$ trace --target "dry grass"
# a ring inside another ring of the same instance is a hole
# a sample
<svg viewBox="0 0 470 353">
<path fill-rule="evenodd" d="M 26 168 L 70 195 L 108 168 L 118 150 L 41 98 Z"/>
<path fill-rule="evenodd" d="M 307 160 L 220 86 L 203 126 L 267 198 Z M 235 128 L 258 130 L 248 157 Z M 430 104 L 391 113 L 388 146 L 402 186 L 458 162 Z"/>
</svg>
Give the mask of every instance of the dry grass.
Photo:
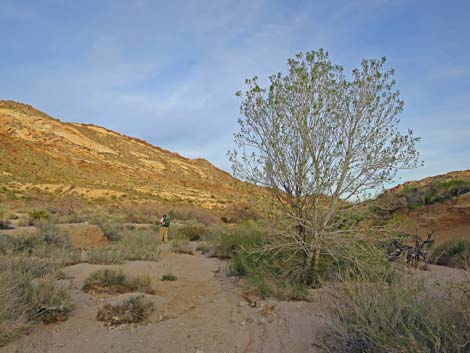
<svg viewBox="0 0 470 353">
<path fill-rule="evenodd" d="M 91 274 L 86 280 L 82 288 L 82 290 L 86 292 L 109 293 L 121 293 L 138 292 L 150 294 L 154 293 L 152 286 L 150 276 L 144 276 L 129 278 L 122 270 L 102 269 Z"/>
<path fill-rule="evenodd" d="M 136 296 L 130 298 L 119 304 L 115 305 L 106 304 L 99 308 L 97 315 L 97 320 L 105 323 L 109 325 L 118 325 L 132 323 L 139 323 L 145 320 L 153 310 L 153 303 L 147 300 L 142 296 Z"/>
<path fill-rule="evenodd" d="M 17 258 L 8 256 L 2 256 L 0 262 L 0 347 L 26 332 L 35 323 L 42 322 L 47 323 L 66 320 L 68 314 L 73 308 L 70 295 L 67 289 L 57 283 L 54 273 L 58 265 L 50 260 L 21 257 Z"/>
<path fill-rule="evenodd" d="M 325 351 L 339 353 L 384 353 L 395 352 L 424 353 L 462 353 L 470 351 L 470 283 L 455 285 L 442 285 L 434 289 L 408 278 L 389 285 L 382 283 L 354 283 L 344 284 L 327 306 L 330 319 L 329 326 L 325 331 Z"/>
</svg>

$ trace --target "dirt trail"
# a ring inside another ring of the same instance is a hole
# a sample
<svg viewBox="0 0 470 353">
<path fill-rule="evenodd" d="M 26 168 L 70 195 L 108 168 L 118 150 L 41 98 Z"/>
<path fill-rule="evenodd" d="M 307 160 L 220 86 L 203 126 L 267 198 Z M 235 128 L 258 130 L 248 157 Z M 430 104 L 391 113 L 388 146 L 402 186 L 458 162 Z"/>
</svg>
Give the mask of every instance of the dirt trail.
<svg viewBox="0 0 470 353">
<path fill-rule="evenodd" d="M 170 253 L 168 246 L 163 246 L 159 262 L 134 261 L 121 265 L 108 266 L 81 264 L 68 267 L 62 271 L 73 279 L 67 280 L 70 284 L 76 307 L 70 318 L 66 322 L 42 326 L 34 329 L 32 333 L 0 349 L 0 353 L 166 353 L 289 353 L 318 352 L 318 336 L 324 322 L 320 304 L 302 302 L 256 301 L 256 308 L 249 305 L 235 279 L 224 276 L 224 263 L 219 260 L 205 257 L 197 253 L 193 256 Z M 116 328 L 108 328 L 96 320 L 97 308 L 104 303 L 115 303 L 130 295 L 100 295 L 84 293 L 80 290 L 86 277 L 94 270 L 105 267 L 122 269 L 130 275 L 150 274 L 156 292 L 155 296 L 147 296 L 154 301 L 156 309 L 147 322 L 139 326 L 123 325 Z M 160 281 L 161 276 L 169 271 L 179 278 L 173 282 Z"/>
</svg>

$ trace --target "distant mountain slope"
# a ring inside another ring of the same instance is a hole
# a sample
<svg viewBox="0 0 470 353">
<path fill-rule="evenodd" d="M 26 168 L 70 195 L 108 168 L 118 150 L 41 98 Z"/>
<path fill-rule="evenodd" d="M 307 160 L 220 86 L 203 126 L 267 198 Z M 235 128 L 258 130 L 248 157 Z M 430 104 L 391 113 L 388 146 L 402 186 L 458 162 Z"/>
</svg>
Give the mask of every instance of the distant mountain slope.
<svg viewBox="0 0 470 353">
<path fill-rule="evenodd" d="M 76 123 L 64 123 L 28 105 L 10 101 L 0 101 L 0 182 L 4 184 L 13 184 L 19 187 L 35 186 L 59 193 L 67 191 L 91 198 L 102 197 L 148 199 L 159 199 L 190 202 L 206 207 L 224 207 L 227 203 L 245 201 L 255 188 L 247 185 L 202 159 L 189 159 L 154 146 L 144 141 L 126 136 L 99 126 Z"/>
</svg>

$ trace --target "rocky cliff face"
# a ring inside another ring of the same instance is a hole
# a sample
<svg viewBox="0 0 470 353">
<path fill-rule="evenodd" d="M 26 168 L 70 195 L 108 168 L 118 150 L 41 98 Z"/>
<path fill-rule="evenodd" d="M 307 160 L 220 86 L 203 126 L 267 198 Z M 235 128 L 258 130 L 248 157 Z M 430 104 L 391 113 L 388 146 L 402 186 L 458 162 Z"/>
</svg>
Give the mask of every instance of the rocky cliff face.
<svg viewBox="0 0 470 353">
<path fill-rule="evenodd" d="M 146 199 L 160 199 L 193 203 L 209 208 L 216 207 L 224 207 L 229 204 L 247 200 L 254 189 L 202 159 L 189 159 L 147 143 L 98 126 L 76 123 L 65 123 L 27 105 L 11 101 L 0 101 L 0 183 L 21 188 L 34 186 L 58 193 L 68 192 L 91 198 L 104 197 Z"/>
</svg>

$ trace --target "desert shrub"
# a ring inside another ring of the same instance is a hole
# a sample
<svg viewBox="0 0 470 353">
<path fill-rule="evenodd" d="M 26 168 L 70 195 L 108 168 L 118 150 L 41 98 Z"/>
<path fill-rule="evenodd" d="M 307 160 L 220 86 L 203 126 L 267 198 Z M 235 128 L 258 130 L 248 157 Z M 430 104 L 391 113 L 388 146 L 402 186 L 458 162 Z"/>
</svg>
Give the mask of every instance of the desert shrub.
<svg viewBox="0 0 470 353">
<path fill-rule="evenodd" d="M 74 264 L 80 262 L 81 258 L 80 251 L 71 247 L 69 242 L 59 237 L 46 236 L 47 234 L 41 232 L 37 235 L 27 236 L 29 235 L 15 237 L 4 235 L 0 235 L 0 255 L 28 256 L 42 258 L 50 258 L 62 263 L 64 265 Z"/>
<path fill-rule="evenodd" d="M 172 218 L 173 220 L 186 221 L 195 221 L 203 224 L 207 226 L 214 224 L 218 222 L 218 218 L 214 212 L 212 211 L 195 206 L 185 205 L 180 205 L 176 206 L 172 206 L 168 213 Z"/>
<path fill-rule="evenodd" d="M 137 230 L 133 231 L 129 231 L 125 233 L 121 241 L 117 244 L 123 255 L 125 260 L 134 261 L 138 260 L 143 261 L 157 261 L 160 253 L 159 247 L 160 243 L 158 236 L 154 230 Z"/>
<path fill-rule="evenodd" d="M 149 276 L 145 276 L 128 278 L 124 272 L 120 270 L 106 269 L 102 269 L 92 273 L 85 281 L 82 290 L 86 292 L 93 291 L 93 292 L 110 293 L 117 293 L 138 292 L 151 294 L 154 292 L 151 285 L 151 280 Z"/>
<path fill-rule="evenodd" d="M 390 194 L 381 196 L 388 198 L 393 208 L 399 208 L 404 207 L 415 208 L 424 205 L 435 204 L 433 203 L 441 202 L 466 193 L 470 192 L 470 180 L 454 178 L 450 179 L 442 180 L 435 180 L 428 184 L 420 185 L 407 185 L 400 191 Z"/>
<path fill-rule="evenodd" d="M 122 257 L 122 253 L 120 250 L 113 247 L 107 247 L 105 248 L 101 248 L 91 249 L 87 254 L 87 262 L 93 264 L 100 264 L 104 265 L 111 264 L 122 264 L 126 260 Z"/>
<path fill-rule="evenodd" d="M 122 239 L 124 228 L 123 224 L 121 220 L 117 220 L 105 215 L 99 215 L 95 215 L 89 220 L 90 224 L 94 224 L 99 226 L 102 230 L 104 234 L 109 241 L 117 241 Z"/>
<path fill-rule="evenodd" d="M 42 220 L 48 219 L 49 217 L 50 216 L 48 211 L 44 209 L 34 209 L 29 212 L 28 213 L 30 222 L 35 225 L 37 221 Z"/>
<path fill-rule="evenodd" d="M 227 266 L 228 274 L 245 277 L 250 283 L 256 287 L 262 296 L 273 296 L 283 299 L 305 299 L 308 287 L 316 287 L 340 281 L 392 281 L 396 278 L 395 271 L 386 258 L 384 250 L 378 248 L 358 235 L 344 235 L 335 237 L 331 236 L 325 241 L 318 266 L 313 274 L 306 272 L 305 255 L 295 247 L 290 245 L 289 238 L 283 238 L 269 232 L 265 225 L 259 222 L 245 222 L 241 224 L 214 229 L 197 248 L 208 254 L 229 259 Z M 316 279 L 310 283 L 310 278 Z"/>
<path fill-rule="evenodd" d="M 17 219 L 18 218 L 15 212 L 12 211 L 8 209 L 1 207 L 0 208 L 0 219 L 3 220 Z"/>
<path fill-rule="evenodd" d="M 259 213 L 256 209 L 256 205 L 249 203 L 238 203 L 233 205 L 222 214 L 221 219 L 224 223 L 237 223 L 245 221 L 255 221 L 261 218 Z"/>
<path fill-rule="evenodd" d="M 103 248 L 92 249 L 88 253 L 88 262 L 96 264 L 122 264 L 125 260 L 132 261 L 140 260 L 143 261 L 157 261 L 160 252 L 159 247 L 159 241 L 157 236 L 154 231 L 144 230 L 136 230 L 132 231 L 126 231 L 120 241 L 115 242 L 107 247 Z"/>
<path fill-rule="evenodd" d="M 343 285 L 327 306 L 330 321 L 325 332 L 324 342 L 326 351 L 342 353 L 383 353 L 394 352 L 461 353 L 468 352 L 470 348 L 470 287 L 468 282 L 459 286 L 441 286 L 438 291 L 432 290 L 421 283 L 409 280 L 404 282 L 396 282 L 389 285 L 382 283 L 367 283 Z"/>
<path fill-rule="evenodd" d="M 441 244 L 436 247 L 433 251 L 431 255 L 431 262 L 440 265 L 448 266 L 458 268 L 462 268 L 466 270 L 470 270 L 470 240 L 466 239 L 456 239 L 454 240 L 448 240 Z"/>
<path fill-rule="evenodd" d="M 40 263 L 41 260 L 0 258 L 0 347 L 27 331 L 31 325 L 40 322 L 51 322 L 65 320 L 68 314 L 73 308 L 70 295 L 67 289 L 57 284 L 54 276 L 50 275 L 54 266 L 49 263 Z M 39 264 L 40 268 L 35 267 Z"/>
<path fill-rule="evenodd" d="M 39 258 L 20 256 L 0 256 L 0 272 L 12 272 L 27 273 L 33 278 L 41 278 L 58 270 L 62 266 L 58 262 L 52 259 L 43 258 Z"/>
<path fill-rule="evenodd" d="M 139 323 L 145 320 L 148 315 L 153 311 L 153 303 L 144 297 L 142 296 L 135 296 L 126 300 L 120 304 L 114 305 L 106 304 L 99 308 L 97 315 L 97 320 L 104 322 L 110 325 L 119 325 L 127 323 Z"/>
<path fill-rule="evenodd" d="M 195 222 L 190 222 L 192 223 L 183 224 L 176 228 L 176 237 L 185 238 L 189 240 L 190 241 L 195 241 L 200 240 L 206 236 L 207 236 L 208 232 L 209 232 L 208 227 L 203 224 L 202 224 Z"/>
<path fill-rule="evenodd" d="M 177 276 L 170 272 L 163 274 L 161 278 L 161 281 L 175 281 L 177 280 Z"/>
<path fill-rule="evenodd" d="M 193 255 L 193 248 L 188 238 L 180 236 L 176 236 L 172 241 L 171 246 L 171 250 L 176 253 L 180 254 L 184 254 Z"/>
</svg>

